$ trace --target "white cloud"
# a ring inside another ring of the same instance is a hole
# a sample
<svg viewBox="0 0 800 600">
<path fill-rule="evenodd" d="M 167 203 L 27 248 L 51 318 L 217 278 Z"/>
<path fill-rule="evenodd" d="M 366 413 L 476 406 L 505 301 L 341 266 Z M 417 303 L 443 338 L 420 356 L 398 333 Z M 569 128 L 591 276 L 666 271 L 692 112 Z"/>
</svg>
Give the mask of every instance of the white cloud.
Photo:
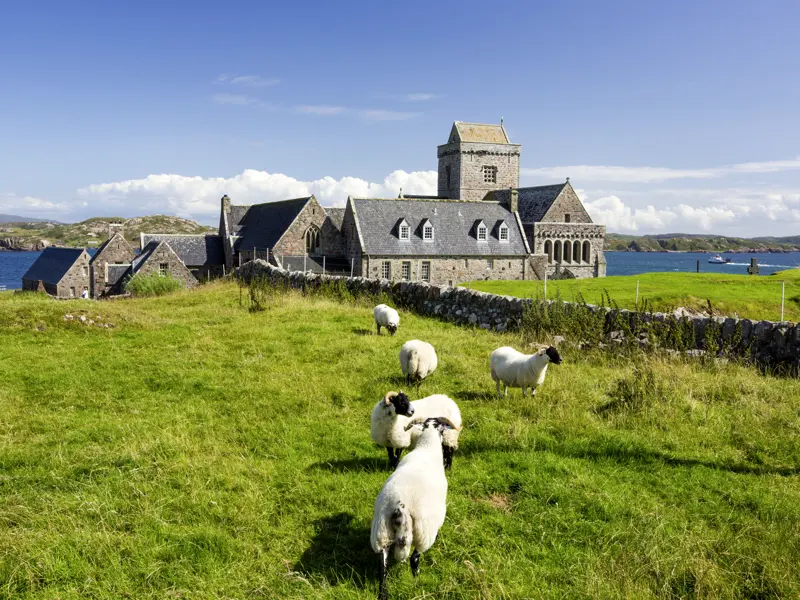
<svg viewBox="0 0 800 600">
<path fill-rule="evenodd" d="M 215 79 L 213 83 L 219 85 L 223 84 L 234 85 L 241 85 L 249 87 L 265 87 L 278 84 L 280 80 L 276 78 L 267 78 L 257 75 L 245 75 L 233 76 L 226 74 L 221 74 Z"/>
<path fill-rule="evenodd" d="M 70 208 L 70 204 L 63 202 L 54 202 L 31 196 L 21 196 L 11 193 L 0 193 L 0 213 L 7 214 L 13 214 L 25 217 L 29 216 L 47 218 L 54 218 L 58 215 L 67 212 Z"/>
<path fill-rule="evenodd" d="M 150 175 L 141 179 L 91 185 L 77 191 L 77 197 L 84 205 L 82 212 L 86 216 L 115 213 L 124 215 L 137 214 L 168 213 L 212 223 L 219 212 L 219 199 L 226 193 L 235 203 L 244 204 L 268 202 L 314 194 L 324 206 L 344 206 L 348 195 L 372 197 L 396 197 L 401 187 L 406 194 L 436 194 L 437 176 L 436 171 L 407 172 L 400 170 L 394 171 L 378 183 L 354 177 L 333 178 L 327 177 L 311 181 L 301 181 L 286 175 L 256 170 L 246 170 L 240 174 L 229 178 L 188 177 L 174 174 Z"/>
<path fill-rule="evenodd" d="M 521 175 L 540 179 L 549 179 L 562 180 L 569 177 L 582 182 L 615 182 L 646 183 L 685 179 L 710 179 L 739 174 L 753 174 L 800 170 L 800 157 L 794 159 L 736 164 L 720 167 L 700 169 L 676 169 L 665 167 L 637 167 L 586 165 L 560 166 L 530 169 L 521 169 Z"/>
<path fill-rule="evenodd" d="M 309 114 L 313 114 L 323 116 L 331 116 L 340 114 L 348 110 L 344 107 L 331 105 L 298 105 L 293 108 L 297 112 Z"/>
</svg>

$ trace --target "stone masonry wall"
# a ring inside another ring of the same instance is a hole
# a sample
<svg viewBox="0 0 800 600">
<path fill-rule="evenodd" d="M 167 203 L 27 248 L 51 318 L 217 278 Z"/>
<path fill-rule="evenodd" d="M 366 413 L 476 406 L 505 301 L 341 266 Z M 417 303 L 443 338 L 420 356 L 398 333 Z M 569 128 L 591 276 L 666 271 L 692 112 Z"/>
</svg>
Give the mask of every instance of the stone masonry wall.
<svg viewBox="0 0 800 600">
<path fill-rule="evenodd" d="M 497 144 L 462 142 L 440 146 L 438 150 L 439 164 L 438 180 L 440 194 L 463 200 L 483 200 L 496 189 L 519 188 L 520 145 L 512 144 Z M 483 166 L 497 166 L 497 174 L 496 183 L 484 182 Z M 446 187 L 446 168 L 451 165 L 451 184 L 449 192 Z"/>
<path fill-rule="evenodd" d="M 400 281 L 402 277 L 402 265 L 406 262 L 410 263 L 410 280 L 421 281 L 422 262 L 430 262 L 430 284 L 455 285 L 461 282 L 472 280 L 523 279 L 527 274 L 529 278 L 536 278 L 531 269 L 525 269 L 525 257 L 514 256 L 480 257 L 442 257 L 438 256 L 426 257 L 412 256 L 404 257 L 392 256 L 382 257 L 370 256 L 366 276 L 380 278 L 383 274 L 383 265 L 387 260 L 391 266 L 390 280 Z"/>
<path fill-rule="evenodd" d="M 90 257 L 88 253 L 84 251 L 60 281 L 57 289 L 59 298 L 80 298 L 83 290 L 90 291 L 91 282 L 90 273 Z"/>
<path fill-rule="evenodd" d="M 322 233 L 327 216 L 324 210 L 315 198 L 312 198 L 300 212 L 272 250 L 278 255 L 299 256 L 304 255 L 306 250 L 305 239 L 305 234 L 312 225 L 317 227 Z M 319 255 L 324 253 L 323 240 L 320 239 Z"/>
<path fill-rule="evenodd" d="M 136 274 L 141 274 L 146 275 L 160 272 L 160 264 L 167 264 L 167 271 L 171 276 L 180 281 L 185 287 L 190 288 L 195 286 L 199 283 L 192 273 L 183 263 L 174 251 L 165 243 L 161 243 L 138 270 Z"/>
<path fill-rule="evenodd" d="M 567 184 L 544 216 L 542 217 L 541 222 L 556 222 L 561 223 L 565 222 L 565 215 L 570 214 L 570 223 L 592 223 L 591 218 L 580 200 L 571 185 Z"/>
<path fill-rule="evenodd" d="M 384 279 L 331 276 L 291 272 L 271 266 L 262 260 L 246 264 L 237 271 L 238 275 L 246 280 L 253 276 L 263 276 L 296 288 L 318 285 L 322 282 L 341 282 L 354 292 L 386 293 L 397 304 L 423 315 L 438 317 L 450 322 L 501 332 L 519 327 L 525 307 L 529 306 L 532 300 L 496 295 L 463 288 L 432 285 L 422 282 L 393 282 Z M 607 324 L 615 327 L 623 321 L 632 327 L 646 323 L 659 323 L 685 326 L 694 332 L 695 347 L 702 350 L 710 340 L 720 345 L 735 345 L 739 352 L 765 365 L 782 365 L 800 369 L 800 325 L 795 324 L 720 317 L 702 317 L 678 319 L 661 313 L 641 313 L 625 310 L 614 310 L 588 305 L 589 311 L 604 312 Z"/>
<path fill-rule="evenodd" d="M 529 231 L 529 243 L 533 252 L 539 254 L 544 254 L 548 256 L 548 276 L 552 277 L 559 270 L 567 269 L 578 278 L 599 277 L 605 276 L 605 258 L 603 250 L 605 234 L 605 226 L 591 223 L 564 223 L 538 222 Z M 589 261 L 584 260 L 584 246 L 587 242 L 589 246 Z M 575 242 L 579 242 L 580 254 L 575 255 Z M 561 257 L 559 261 L 556 245 L 561 245 Z M 569 253 L 565 252 L 565 244 L 569 244 Z"/>
<path fill-rule="evenodd" d="M 97 254 L 92 258 L 91 263 L 92 270 L 90 294 L 94 299 L 113 292 L 114 285 L 107 285 L 107 271 L 106 266 L 109 264 L 130 264 L 135 256 L 133 248 L 121 234 L 115 234 L 106 246 Z"/>
</svg>

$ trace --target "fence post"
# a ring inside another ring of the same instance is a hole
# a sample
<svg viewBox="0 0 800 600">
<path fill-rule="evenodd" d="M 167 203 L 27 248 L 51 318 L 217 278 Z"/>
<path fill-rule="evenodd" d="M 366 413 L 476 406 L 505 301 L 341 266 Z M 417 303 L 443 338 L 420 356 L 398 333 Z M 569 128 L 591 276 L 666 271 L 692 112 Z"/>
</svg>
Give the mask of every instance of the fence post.
<svg viewBox="0 0 800 600">
<path fill-rule="evenodd" d="M 547 300 L 547 269 L 545 269 L 544 274 L 544 300 Z"/>
<path fill-rule="evenodd" d="M 303 272 L 306 273 L 307 271 L 307 253 L 305 253 L 303 257 Z"/>
<path fill-rule="evenodd" d="M 256 259 L 256 248 L 254 245 L 253 250 L 253 259 L 251 260 L 255 261 Z"/>
<path fill-rule="evenodd" d="M 325 275 L 326 273 L 326 258 L 327 257 L 323 256 L 323 261 L 322 274 Z"/>
<path fill-rule="evenodd" d="M 269 263 L 270 250 L 267 246 L 266 253 L 266 262 Z"/>
<path fill-rule="evenodd" d="M 351 258 L 351 266 L 350 275 L 351 279 L 353 277 L 354 269 L 354 258 Z"/>
<path fill-rule="evenodd" d="M 243 266 L 242 265 L 243 257 L 243 252 L 240 252 L 239 255 L 239 267 Z"/>
<path fill-rule="evenodd" d="M 223 279 L 226 277 L 225 267 L 225 264 L 222 265 Z"/>
<path fill-rule="evenodd" d="M 781 316 L 780 321 L 784 323 L 784 312 L 785 290 L 785 280 L 782 284 L 781 306 Z"/>
</svg>

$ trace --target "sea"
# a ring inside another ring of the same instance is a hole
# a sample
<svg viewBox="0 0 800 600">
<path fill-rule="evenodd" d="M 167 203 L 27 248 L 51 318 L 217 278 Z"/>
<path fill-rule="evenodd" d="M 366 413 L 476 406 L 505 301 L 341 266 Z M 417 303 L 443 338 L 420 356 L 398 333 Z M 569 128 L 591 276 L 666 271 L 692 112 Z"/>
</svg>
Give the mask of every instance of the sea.
<svg viewBox="0 0 800 600">
<path fill-rule="evenodd" d="M 731 262 L 726 264 L 711 264 L 707 262 L 714 254 L 702 253 L 660 252 L 624 252 L 609 251 L 605 253 L 607 264 L 607 275 L 633 275 L 651 272 L 696 272 L 698 263 L 701 272 L 746 274 L 751 258 L 757 258 L 761 275 L 768 275 L 777 271 L 800 267 L 800 252 L 784 253 L 724 253 L 723 257 L 730 258 Z M 21 288 L 21 277 L 38 257 L 41 252 L 0 252 L 0 289 L 12 290 Z"/>
</svg>

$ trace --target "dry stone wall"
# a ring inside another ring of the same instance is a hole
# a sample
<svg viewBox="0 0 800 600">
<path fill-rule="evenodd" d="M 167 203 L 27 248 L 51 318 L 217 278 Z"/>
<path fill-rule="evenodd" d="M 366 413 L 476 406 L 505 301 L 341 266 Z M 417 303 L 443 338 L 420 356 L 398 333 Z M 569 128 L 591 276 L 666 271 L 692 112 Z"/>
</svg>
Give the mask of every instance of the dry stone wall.
<svg viewBox="0 0 800 600">
<path fill-rule="evenodd" d="M 253 277 L 266 277 L 278 284 L 300 289 L 331 283 L 341 282 L 353 293 L 387 294 L 397 305 L 424 315 L 437 317 L 450 322 L 501 332 L 518 328 L 522 324 L 523 313 L 533 300 L 491 294 L 465 288 L 455 288 L 410 281 L 393 282 L 383 279 L 321 275 L 287 271 L 258 260 L 243 265 L 236 273 L 246 281 Z M 689 343 L 697 350 L 715 351 L 724 347 L 732 354 L 744 355 L 766 366 L 788 366 L 800 370 L 800 327 L 796 324 L 721 317 L 685 317 L 678 319 L 672 315 L 661 313 L 644 313 L 587 305 L 589 311 L 604 314 L 606 326 L 611 341 L 620 340 L 625 330 L 641 331 L 649 326 L 692 332 Z"/>
</svg>

